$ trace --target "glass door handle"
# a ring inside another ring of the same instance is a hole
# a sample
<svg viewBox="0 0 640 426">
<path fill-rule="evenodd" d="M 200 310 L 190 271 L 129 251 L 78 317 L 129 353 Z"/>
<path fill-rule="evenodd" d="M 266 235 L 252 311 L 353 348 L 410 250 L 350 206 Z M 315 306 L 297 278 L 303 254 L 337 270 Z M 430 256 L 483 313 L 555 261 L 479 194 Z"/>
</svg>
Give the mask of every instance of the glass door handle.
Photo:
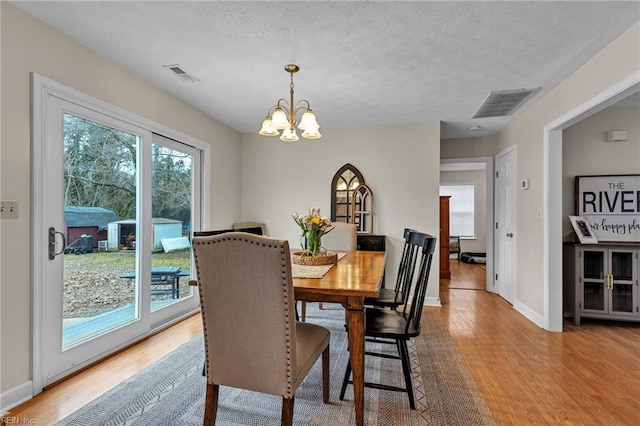
<svg viewBox="0 0 640 426">
<path fill-rule="evenodd" d="M 54 260 L 55 256 L 63 254 L 65 250 L 67 245 L 66 243 L 66 239 L 63 233 L 59 231 L 56 231 L 54 227 L 49 227 L 48 232 L 48 256 L 49 260 Z M 56 234 L 59 234 L 62 238 L 62 248 L 59 253 L 55 251 L 56 243 Z"/>
</svg>

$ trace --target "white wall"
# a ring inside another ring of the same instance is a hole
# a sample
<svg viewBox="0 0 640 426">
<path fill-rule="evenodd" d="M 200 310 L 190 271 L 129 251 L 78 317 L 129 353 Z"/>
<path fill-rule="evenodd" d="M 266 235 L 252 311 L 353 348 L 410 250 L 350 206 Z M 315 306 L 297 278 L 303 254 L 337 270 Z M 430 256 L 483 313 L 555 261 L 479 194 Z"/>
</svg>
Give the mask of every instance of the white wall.
<svg viewBox="0 0 640 426">
<path fill-rule="evenodd" d="M 472 184 L 475 186 L 474 203 L 474 223 L 476 239 L 465 239 L 461 240 L 461 248 L 463 252 L 486 252 L 487 224 L 487 207 L 486 202 L 487 198 L 486 187 L 486 170 L 476 170 L 472 171 L 446 171 L 440 172 L 440 185 L 451 184 Z"/>
<path fill-rule="evenodd" d="M 563 135 L 563 236 L 571 233 L 573 229 L 568 219 L 568 215 L 575 215 L 575 176 L 585 175 L 630 174 L 640 174 L 640 106 L 612 106 L 564 130 Z M 628 140 L 623 142 L 607 142 L 606 132 L 612 130 L 628 130 Z"/>
<path fill-rule="evenodd" d="M 13 199 L 19 202 L 19 219 L 0 221 L 1 244 L 0 301 L 0 393 L 4 394 L 27 383 L 31 378 L 31 242 L 34 237 L 31 231 L 31 217 L 30 108 L 31 102 L 30 73 L 34 72 L 168 127 L 210 144 L 211 148 L 212 171 L 210 184 L 212 225 L 217 227 L 228 226 L 240 217 L 240 198 L 241 138 L 238 133 L 194 108 L 155 87 L 6 2 L 0 2 L 1 20 L 1 98 L 0 195 L 2 199 Z"/>
<path fill-rule="evenodd" d="M 544 127 L 569 113 L 619 82 L 640 71 L 640 24 L 637 23 L 602 50 L 577 71 L 553 89 L 545 96 L 519 115 L 501 131 L 498 137 L 498 151 L 517 144 L 517 182 L 526 178 L 530 179 L 530 190 L 518 190 L 516 194 L 517 222 L 516 234 L 517 279 L 515 289 L 514 307 L 541 325 L 545 312 L 545 280 L 545 261 L 544 257 L 545 225 L 550 218 L 539 217 L 538 212 L 544 212 L 545 201 L 544 196 L 544 162 Z M 550 244 L 561 248 L 562 234 L 549 235 Z M 556 281 L 550 282 L 549 286 L 562 286 L 561 276 Z M 551 185 L 563 185 L 555 182 Z"/>
<path fill-rule="evenodd" d="M 290 216 L 295 212 L 306 212 L 308 208 L 319 207 L 326 217 L 330 215 L 330 189 L 333 176 L 345 163 L 352 163 L 361 173 L 374 194 L 374 233 L 387 235 L 387 280 L 393 282 L 402 249 L 403 228 L 410 227 L 437 236 L 439 232 L 439 170 L 440 122 L 422 124 L 392 125 L 353 129 L 329 129 L 322 131 L 322 138 L 318 140 L 302 140 L 292 144 L 282 142 L 277 137 L 271 138 L 255 135 L 243 135 L 242 220 L 258 220 L 266 223 L 270 236 L 288 239 L 292 247 L 299 247 L 300 231 Z M 439 303 L 438 288 L 439 265 L 436 257 L 433 263 L 427 295 L 430 303 Z"/>
</svg>

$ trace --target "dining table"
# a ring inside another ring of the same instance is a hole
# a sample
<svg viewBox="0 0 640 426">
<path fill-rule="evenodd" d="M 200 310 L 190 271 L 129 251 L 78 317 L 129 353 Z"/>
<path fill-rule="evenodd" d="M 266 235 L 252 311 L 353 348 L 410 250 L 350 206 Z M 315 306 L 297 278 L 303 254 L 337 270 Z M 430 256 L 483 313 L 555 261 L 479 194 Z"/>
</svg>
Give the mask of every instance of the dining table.
<svg viewBox="0 0 640 426">
<path fill-rule="evenodd" d="M 322 276 L 317 278 L 306 278 L 292 277 L 295 299 L 310 302 L 331 302 L 341 304 L 346 311 L 348 342 L 353 378 L 355 425 L 364 425 L 364 365 L 365 359 L 364 314 L 364 299 L 367 297 L 378 298 L 383 281 L 386 256 L 385 252 L 375 251 L 334 251 L 347 254 L 340 257 L 339 261 Z"/>
</svg>

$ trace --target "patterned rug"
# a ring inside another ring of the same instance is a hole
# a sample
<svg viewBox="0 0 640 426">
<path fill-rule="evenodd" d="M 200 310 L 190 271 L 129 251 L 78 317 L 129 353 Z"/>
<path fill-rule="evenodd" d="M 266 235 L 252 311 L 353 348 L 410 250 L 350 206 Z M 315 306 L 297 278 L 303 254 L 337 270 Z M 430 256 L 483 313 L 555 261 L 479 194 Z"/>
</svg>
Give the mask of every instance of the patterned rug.
<svg viewBox="0 0 640 426">
<path fill-rule="evenodd" d="M 424 311 L 422 335 L 409 342 L 416 409 L 410 410 L 406 394 L 365 388 L 365 425 L 494 425 L 494 421 L 452 340 L 435 312 Z M 178 348 L 160 360 L 59 422 L 60 426 L 83 425 L 202 425 L 205 378 L 201 375 L 204 357 L 201 335 Z M 325 309 L 320 310 L 310 304 L 307 313 L 307 321 L 323 325 L 331 331 L 330 404 L 323 404 L 321 394 L 321 367 L 318 361 L 297 391 L 294 406 L 294 425 L 351 425 L 355 422 L 352 387 L 348 387 L 344 402 L 339 400 L 339 392 L 348 357 L 347 338 L 344 328 L 344 310 L 338 305 L 325 303 Z M 217 425 L 276 425 L 280 423 L 281 397 L 224 387 L 220 391 Z M 365 379 L 369 381 L 382 381 L 390 385 L 403 386 L 400 361 L 367 356 Z M 367 350 L 395 352 L 395 346 L 367 343 Z"/>
</svg>

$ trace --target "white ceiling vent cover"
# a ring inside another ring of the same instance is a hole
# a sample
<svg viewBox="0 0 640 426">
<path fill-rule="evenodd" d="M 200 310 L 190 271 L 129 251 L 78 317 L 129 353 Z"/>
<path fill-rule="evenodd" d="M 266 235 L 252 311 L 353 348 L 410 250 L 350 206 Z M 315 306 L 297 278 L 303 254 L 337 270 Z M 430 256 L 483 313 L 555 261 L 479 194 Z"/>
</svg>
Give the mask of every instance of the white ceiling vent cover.
<svg viewBox="0 0 640 426">
<path fill-rule="evenodd" d="M 535 92 L 539 89 L 535 88 L 533 89 L 520 89 L 497 91 L 491 92 L 480 107 L 471 118 L 503 117 L 510 114 L 516 109 Z"/>
<path fill-rule="evenodd" d="M 178 64 L 173 64 L 171 65 L 164 65 L 163 67 L 169 71 L 173 75 L 177 77 L 184 82 L 189 82 L 193 83 L 201 81 L 199 79 L 183 70 Z"/>
</svg>

